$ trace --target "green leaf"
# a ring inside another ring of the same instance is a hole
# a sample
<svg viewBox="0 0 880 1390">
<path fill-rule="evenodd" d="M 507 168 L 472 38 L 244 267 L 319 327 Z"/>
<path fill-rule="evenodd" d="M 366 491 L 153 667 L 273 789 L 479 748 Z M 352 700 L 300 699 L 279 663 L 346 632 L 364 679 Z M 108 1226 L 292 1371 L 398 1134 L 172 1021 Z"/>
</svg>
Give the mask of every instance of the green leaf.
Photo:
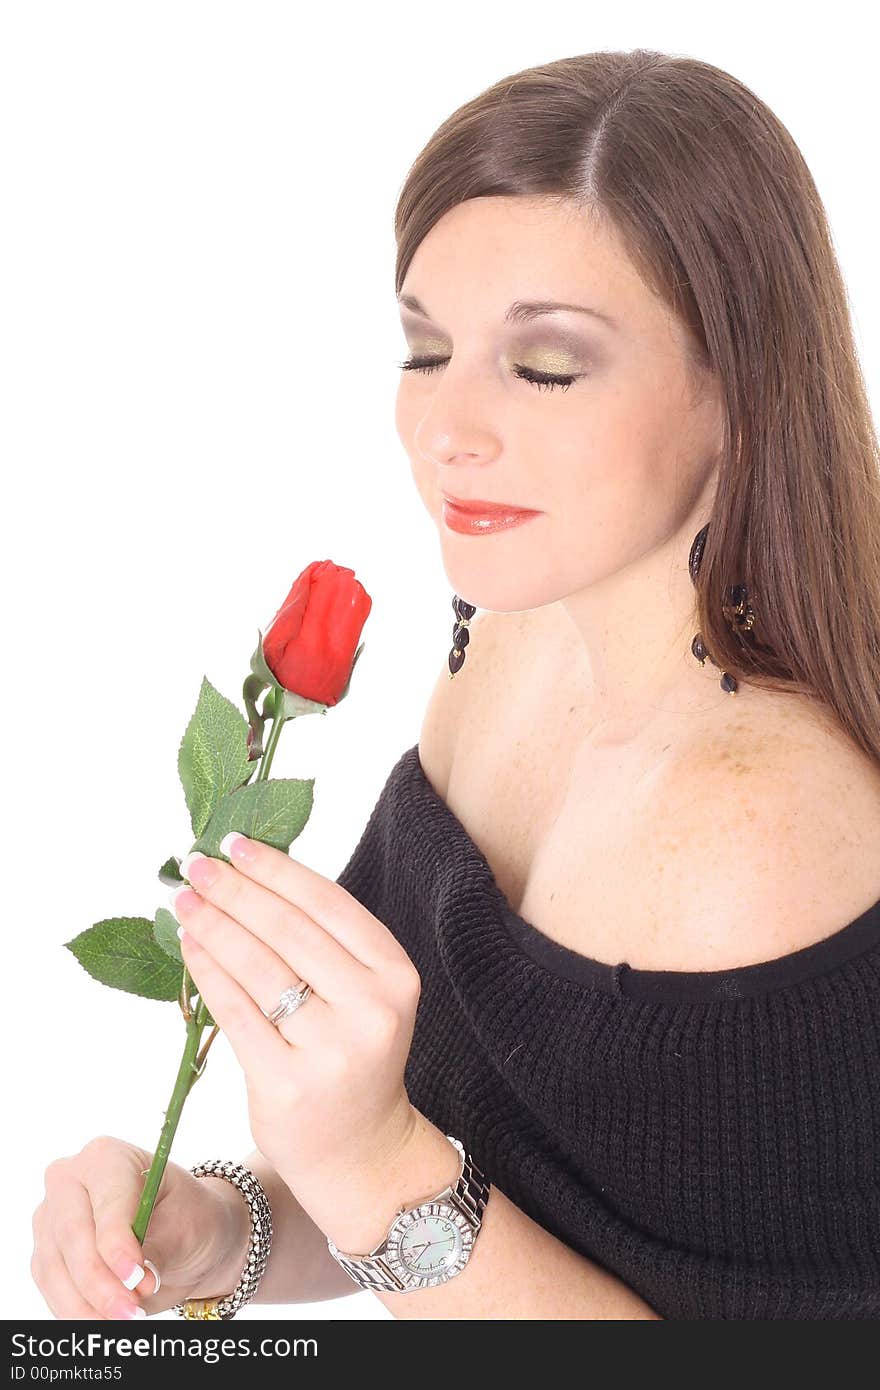
<svg viewBox="0 0 880 1390">
<path fill-rule="evenodd" d="M 172 856 L 159 868 L 158 875 L 160 882 L 170 887 L 175 887 L 179 885 L 184 881 L 180 873 L 179 868 L 181 860 L 176 856 Z"/>
<path fill-rule="evenodd" d="M 279 717 L 279 695 L 280 699 L 280 711 L 285 721 L 309 713 L 327 713 L 327 704 L 312 700 L 284 687 L 278 682 L 266 661 L 263 650 L 263 634 L 258 628 L 258 643 L 252 655 L 250 664 L 253 675 L 246 679 L 243 692 L 251 726 L 254 730 L 252 756 L 257 747 L 262 756 L 262 736 L 265 721 L 270 715 L 273 719 Z M 256 712 L 255 702 L 260 691 L 266 686 L 270 688 L 265 700 L 262 715 Z"/>
<path fill-rule="evenodd" d="M 153 923 L 150 919 L 121 917 L 102 920 L 64 944 L 73 953 L 85 970 L 102 984 L 144 997 L 158 1000 L 177 1001 L 181 985 L 181 966 L 169 956 L 154 936 Z"/>
<path fill-rule="evenodd" d="M 248 722 L 234 704 L 223 696 L 203 677 L 197 705 L 182 739 L 178 756 L 178 769 L 190 814 L 193 833 L 197 836 L 203 831 L 217 805 L 226 794 L 245 783 L 254 770 L 254 764 L 248 758 L 247 742 Z"/>
<path fill-rule="evenodd" d="M 361 643 L 358 647 L 354 655 L 347 682 L 336 703 L 338 705 L 348 695 L 355 666 L 364 648 L 365 643 Z"/>
<path fill-rule="evenodd" d="M 153 928 L 153 935 L 162 950 L 182 967 L 184 963 L 180 949 L 180 943 L 177 934 L 178 922 L 171 911 L 163 907 L 159 907 L 156 912 Z"/>
<path fill-rule="evenodd" d="M 281 692 L 281 706 L 285 720 L 309 713 L 326 713 L 328 706 L 321 702 L 314 701 L 284 688 Z"/>
<path fill-rule="evenodd" d="M 206 1005 L 204 1007 L 205 1022 L 207 1027 L 212 1028 L 217 1026 Z M 200 997 L 195 991 L 196 998 L 200 999 Z"/>
<path fill-rule="evenodd" d="M 257 708 L 257 701 L 265 686 L 264 682 L 258 675 L 250 674 L 243 683 L 243 698 L 247 712 L 251 743 L 248 753 L 249 762 L 259 761 L 263 754 L 262 740 L 265 723 L 267 706 L 272 696 L 272 689 L 270 689 L 264 701 L 262 714 Z"/>
<path fill-rule="evenodd" d="M 258 638 L 257 645 L 250 659 L 250 666 L 251 670 L 261 683 L 262 687 L 271 686 L 276 686 L 280 684 L 265 659 L 263 648 L 263 632 L 258 628 Z"/>
<path fill-rule="evenodd" d="M 306 779 L 270 779 L 239 788 L 222 799 L 194 848 L 210 856 L 224 858 L 219 849 L 219 843 L 228 831 L 235 830 L 249 837 L 271 845 L 286 852 L 292 841 L 301 833 L 312 811 L 314 778 Z"/>
<path fill-rule="evenodd" d="M 248 752 L 250 762 L 259 761 L 263 755 L 263 735 L 266 719 L 275 717 L 276 693 L 281 689 L 266 661 L 263 652 L 263 632 L 258 628 L 258 641 L 250 660 L 251 674 L 243 682 L 243 697 L 247 713 L 251 742 Z M 266 691 L 262 711 L 257 710 L 256 703 L 264 689 Z"/>
</svg>

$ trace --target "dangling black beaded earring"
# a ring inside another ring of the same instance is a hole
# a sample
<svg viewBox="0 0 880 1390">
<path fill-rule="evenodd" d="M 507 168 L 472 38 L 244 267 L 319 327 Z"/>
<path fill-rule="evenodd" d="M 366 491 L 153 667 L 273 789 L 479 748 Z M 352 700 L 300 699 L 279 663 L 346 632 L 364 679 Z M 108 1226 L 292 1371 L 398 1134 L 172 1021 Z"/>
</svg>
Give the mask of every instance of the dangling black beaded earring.
<svg viewBox="0 0 880 1390">
<path fill-rule="evenodd" d="M 467 645 L 469 641 L 469 621 L 474 615 L 476 611 L 475 607 L 455 595 L 451 604 L 456 615 L 456 620 L 453 630 L 453 645 L 448 658 L 450 679 L 460 670 L 464 663 Z"/>
<path fill-rule="evenodd" d="M 749 601 L 747 585 L 739 584 L 730 589 L 730 603 L 722 603 L 722 611 L 726 619 L 740 632 L 751 633 L 755 622 L 755 614 Z M 690 550 L 688 565 L 692 582 L 696 585 L 708 530 L 708 523 L 696 534 Z M 697 632 L 690 645 L 694 656 L 703 666 L 707 657 L 714 665 L 719 666 L 703 643 L 702 634 Z M 739 683 L 731 673 L 723 671 L 720 682 L 721 688 L 731 694 L 735 694 Z"/>
</svg>

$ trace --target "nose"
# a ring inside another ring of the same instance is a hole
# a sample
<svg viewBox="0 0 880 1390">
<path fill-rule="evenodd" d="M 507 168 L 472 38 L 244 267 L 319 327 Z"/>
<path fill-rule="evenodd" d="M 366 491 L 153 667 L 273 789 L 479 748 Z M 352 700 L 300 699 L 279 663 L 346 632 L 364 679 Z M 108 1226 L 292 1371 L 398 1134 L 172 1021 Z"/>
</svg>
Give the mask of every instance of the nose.
<svg viewBox="0 0 880 1390">
<path fill-rule="evenodd" d="M 467 370 L 463 364 L 456 373 L 449 361 L 434 382 L 422 410 L 414 436 L 414 442 L 422 456 L 439 466 L 479 465 L 490 462 L 498 456 L 500 444 L 495 414 L 484 374 L 474 367 Z"/>
</svg>

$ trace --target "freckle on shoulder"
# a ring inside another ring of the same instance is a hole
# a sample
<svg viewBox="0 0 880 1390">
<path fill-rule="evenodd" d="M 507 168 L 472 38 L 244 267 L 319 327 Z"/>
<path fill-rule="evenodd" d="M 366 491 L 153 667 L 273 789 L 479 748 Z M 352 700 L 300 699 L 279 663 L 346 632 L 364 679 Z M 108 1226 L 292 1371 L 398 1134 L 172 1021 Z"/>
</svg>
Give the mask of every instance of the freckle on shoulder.
<svg viewBox="0 0 880 1390">
<path fill-rule="evenodd" d="M 699 956 L 692 969 L 721 969 L 771 958 L 824 939 L 880 900 L 880 769 L 829 720 L 792 717 L 776 722 L 765 705 L 761 727 L 743 722 L 729 728 L 732 738 L 699 739 L 671 768 L 656 791 L 661 811 L 654 837 L 642 839 L 645 866 L 662 900 L 659 912 L 668 929 L 685 935 Z"/>
</svg>

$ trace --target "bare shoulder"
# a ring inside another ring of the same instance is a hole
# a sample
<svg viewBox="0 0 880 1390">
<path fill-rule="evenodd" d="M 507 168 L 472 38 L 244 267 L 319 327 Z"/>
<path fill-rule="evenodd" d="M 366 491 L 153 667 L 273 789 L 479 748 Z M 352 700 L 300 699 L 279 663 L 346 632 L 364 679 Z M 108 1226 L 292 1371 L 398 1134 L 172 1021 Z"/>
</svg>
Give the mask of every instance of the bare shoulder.
<svg viewBox="0 0 880 1390">
<path fill-rule="evenodd" d="M 653 787 L 655 812 L 650 827 L 642 817 L 637 834 L 645 885 L 657 894 L 661 921 L 673 927 L 688 956 L 686 969 L 724 969 L 754 963 L 796 951 L 834 934 L 880 900 L 880 765 L 859 749 L 819 706 L 761 691 L 750 715 L 737 716 L 719 737 L 698 738 Z"/>
<path fill-rule="evenodd" d="M 445 798 L 458 733 L 473 716 L 475 710 L 484 705 L 490 681 L 497 681 L 504 654 L 524 631 L 531 616 L 531 610 L 510 613 L 482 610 L 470 621 L 470 638 L 464 665 L 451 680 L 446 657 L 431 692 L 425 711 L 419 739 L 419 757 L 426 776 L 436 791 Z"/>
</svg>

